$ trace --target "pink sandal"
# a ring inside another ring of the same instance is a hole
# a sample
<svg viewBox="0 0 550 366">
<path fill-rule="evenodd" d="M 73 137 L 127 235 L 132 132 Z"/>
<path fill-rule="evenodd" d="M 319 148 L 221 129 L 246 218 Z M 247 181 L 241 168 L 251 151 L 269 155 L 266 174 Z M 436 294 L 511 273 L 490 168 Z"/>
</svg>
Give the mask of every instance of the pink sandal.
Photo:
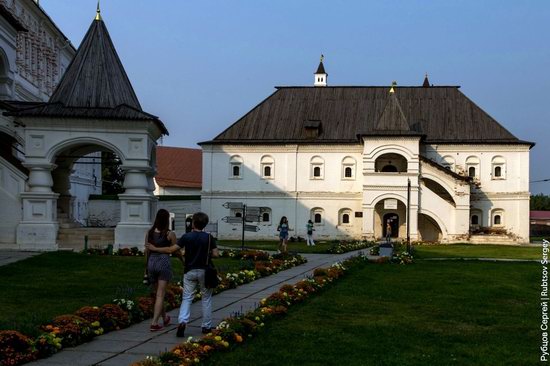
<svg viewBox="0 0 550 366">
<path fill-rule="evenodd" d="M 163 329 L 163 326 L 159 324 L 152 324 L 150 327 L 150 331 L 153 332 L 159 331 Z"/>
</svg>

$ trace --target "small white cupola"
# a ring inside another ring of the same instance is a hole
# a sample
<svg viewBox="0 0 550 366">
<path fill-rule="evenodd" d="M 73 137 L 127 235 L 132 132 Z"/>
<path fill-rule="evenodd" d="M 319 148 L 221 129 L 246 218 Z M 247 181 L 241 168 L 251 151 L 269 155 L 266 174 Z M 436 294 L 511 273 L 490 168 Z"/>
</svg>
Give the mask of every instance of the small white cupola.
<svg viewBox="0 0 550 366">
<path fill-rule="evenodd" d="M 323 66 L 324 55 L 321 55 L 320 59 L 320 63 L 317 70 L 314 75 L 315 75 L 314 82 L 314 86 L 319 87 L 326 87 L 327 85 L 327 81 L 328 75 L 325 71 L 324 64 Z"/>
</svg>

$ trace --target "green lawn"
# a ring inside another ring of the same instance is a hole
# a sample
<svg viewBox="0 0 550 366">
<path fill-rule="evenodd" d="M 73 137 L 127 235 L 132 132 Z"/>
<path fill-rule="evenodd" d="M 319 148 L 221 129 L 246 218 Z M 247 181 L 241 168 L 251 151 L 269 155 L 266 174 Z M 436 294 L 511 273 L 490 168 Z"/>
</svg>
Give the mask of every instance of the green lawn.
<svg viewBox="0 0 550 366">
<path fill-rule="evenodd" d="M 73 312 L 86 305 L 99 306 L 112 301 L 114 298 L 142 296 L 148 293 L 148 287 L 141 283 L 144 269 L 144 257 L 126 257 L 86 255 L 67 252 L 54 252 L 42 254 L 13 264 L 0 267 L 0 291 L 1 295 L 0 308 L 0 329 L 8 329 L 19 330 L 28 335 L 36 335 L 36 327 L 46 322 L 55 316 Z M 239 270 L 243 265 L 241 261 L 225 258 L 213 259 L 220 270 Z M 183 274 L 183 267 L 177 259 L 173 259 L 174 281 L 180 281 Z"/>
<path fill-rule="evenodd" d="M 507 246 L 501 245 L 476 245 L 458 244 L 456 245 L 424 245 L 414 246 L 414 254 L 415 258 L 455 258 L 459 257 L 466 258 L 477 258 L 530 259 L 541 259 L 542 255 L 542 247 L 536 247 Z"/>
<path fill-rule="evenodd" d="M 316 295 L 305 303 L 291 308 L 287 317 L 269 323 L 264 331 L 230 353 L 219 353 L 209 361 L 208 365 L 418 365 L 532 365 L 538 362 L 540 342 L 540 328 L 539 289 L 541 274 L 540 265 L 533 263 L 448 262 L 422 262 L 407 266 L 393 265 L 367 265 L 352 271 L 321 294 Z"/>
<path fill-rule="evenodd" d="M 288 251 L 292 252 L 305 253 L 326 253 L 328 249 L 333 245 L 328 242 L 316 242 L 316 246 L 307 246 L 306 242 L 288 242 Z M 278 247 L 279 241 L 245 241 L 245 248 L 264 250 L 271 251 L 277 251 Z M 221 240 L 217 241 L 218 245 L 227 247 L 236 248 L 241 248 L 241 241 L 229 240 Z"/>
</svg>

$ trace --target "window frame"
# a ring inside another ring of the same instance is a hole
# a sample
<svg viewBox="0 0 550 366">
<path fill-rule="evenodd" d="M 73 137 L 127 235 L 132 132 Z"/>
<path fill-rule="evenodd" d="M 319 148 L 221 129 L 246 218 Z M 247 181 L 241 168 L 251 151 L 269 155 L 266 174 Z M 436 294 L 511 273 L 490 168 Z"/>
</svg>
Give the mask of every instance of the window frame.
<svg viewBox="0 0 550 366">
<path fill-rule="evenodd" d="M 324 180 L 324 159 L 319 156 L 315 156 L 310 159 L 310 180 Z M 319 168 L 320 172 L 320 176 L 315 176 L 315 168 Z"/>
</svg>

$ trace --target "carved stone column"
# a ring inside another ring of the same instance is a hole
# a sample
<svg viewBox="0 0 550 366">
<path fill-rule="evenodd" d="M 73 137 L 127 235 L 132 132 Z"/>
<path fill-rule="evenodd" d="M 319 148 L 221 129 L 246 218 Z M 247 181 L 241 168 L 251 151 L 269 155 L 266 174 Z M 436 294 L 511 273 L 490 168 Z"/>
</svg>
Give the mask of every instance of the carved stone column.
<svg viewBox="0 0 550 366">
<path fill-rule="evenodd" d="M 21 193 L 21 198 L 23 206 L 23 218 L 17 229 L 17 244 L 21 250 L 29 250 L 50 251 L 57 250 L 57 234 L 58 230 L 57 213 L 57 199 L 59 195 L 52 191 L 53 181 L 51 171 L 57 167 L 53 164 L 45 163 L 43 164 L 24 164 L 29 170 L 28 191 Z"/>
<path fill-rule="evenodd" d="M 151 170 L 149 167 L 122 167 L 125 172 L 125 179 L 124 183 L 125 193 L 118 195 L 121 207 L 121 216 L 120 221 L 115 230 L 115 245 L 117 248 L 134 246 L 143 247 L 145 234 L 152 224 L 152 206 L 156 200 L 150 189 L 148 176 Z"/>
</svg>

